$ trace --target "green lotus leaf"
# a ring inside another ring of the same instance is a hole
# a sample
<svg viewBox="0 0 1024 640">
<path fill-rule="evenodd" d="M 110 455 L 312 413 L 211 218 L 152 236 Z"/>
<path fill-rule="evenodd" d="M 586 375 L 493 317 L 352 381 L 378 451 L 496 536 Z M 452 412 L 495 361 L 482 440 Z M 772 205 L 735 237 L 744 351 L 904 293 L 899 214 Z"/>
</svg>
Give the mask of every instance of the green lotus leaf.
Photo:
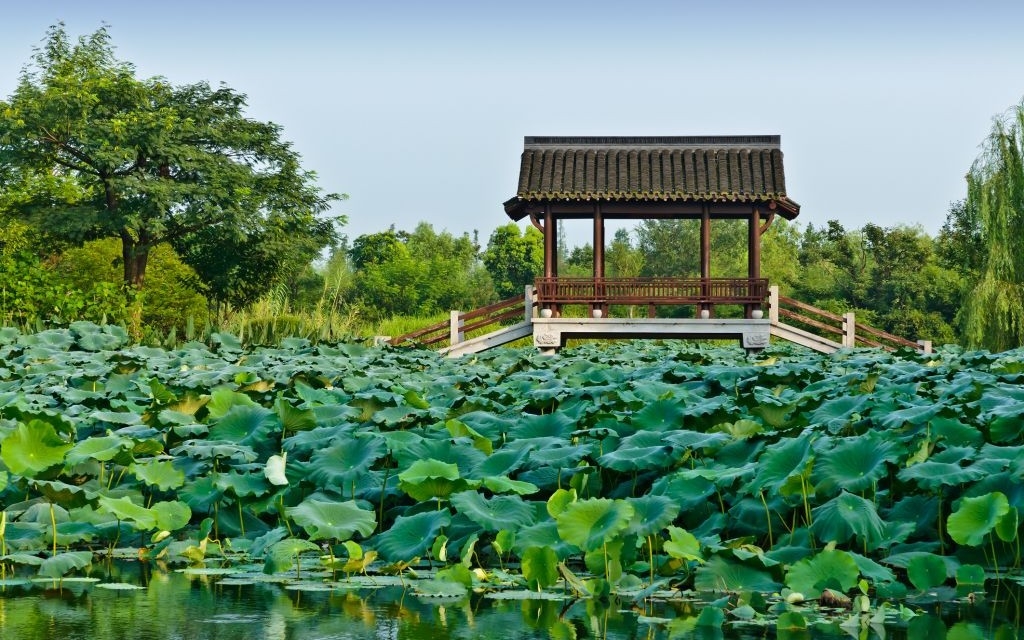
<svg viewBox="0 0 1024 640">
<path fill-rule="evenodd" d="M 522 496 L 535 494 L 540 490 L 537 486 L 529 482 L 513 480 L 503 476 L 486 476 L 481 482 L 483 486 L 495 494 L 512 493 Z"/>
<path fill-rule="evenodd" d="M 888 472 L 887 464 L 895 464 L 898 458 L 896 446 L 875 431 L 865 435 L 843 439 L 829 450 L 820 455 L 819 461 L 816 466 L 815 483 L 818 490 L 827 494 L 833 494 L 837 488 L 856 493 L 872 487 Z"/>
<path fill-rule="evenodd" d="M 564 511 L 567 506 L 577 500 L 577 493 L 575 489 L 565 489 L 559 488 L 551 495 L 546 504 L 546 509 L 549 515 L 554 518 Z"/>
<path fill-rule="evenodd" d="M 697 569 L 694 581 L 694 588 L 700 592 L 741 592 L 746 591 L 769 592 L 777 590 L 779 586 L 768 573 L 727 558 L 721 555 L 715 555 Z"/>
<path fill-rule="evenodd" d="M 155 528 L 164 531 L 176 531 L 183 528 L 189 524 L 192 513 L 190 508 L 185 503 L 178 501 L 161 501 L 153 504 L 150 509 L 155 519 Z"/>
<path fill-rule="evenodd" d="M 786 574 L 785 581 L 786 586 L 810 599 L 818 598 L 824 589 L 833 589 L 844 593 L 856 585 L 859 577 L 859 569 L 853 557 L 844 551 L 838 550 L 826 550 L 804 559 L 791 566 Z"/>
<path fill-rule="evenodd" d="M 906 567 L 908 577 L 912 585 L 920 591 L 925 591 L 942 585 L 947 578 L 947 567 L 945 561 L 937 555 L 922 553 L 912 557 Z"/>
<path fill-rule="evenodd" d="M 309 534 L 311 540 L 333 540 L 342 541 L 347 540 L 358 532 L 364 539 L 372 534 L 377 524 L 375 514 L 359 507 L 354 501 L 342 502 L 330 502 L 312 498 L 308 498 L 297 506 L 287 509 L 287 514 Z"/>
<path fill-rule="evenodd" d="M 321 549 L 318 545 L 308 540 L 293 538 L 287 538 L 271 545 L 266 553 L 263 570 L 264 574 L 272 574 L 290 570 L 294 565 L 297 558 L 304 553 L 320 553 Z"/>
<path fill-rule="evenodd" d="M 252 462 L 260 456 L 249 446 L 237 444 L 228 441 L 212 440 L 188 440 L 178 447 L 172 449 L 171 453 L 177 456 L 183 455 L 197 459 L 213 459 L 232 460 L 240 462 Z"/>
<path fill-rule="evenodd" d="M 293 406 L 281 395 L 279 395 L 274 407 L 283 430 L 289 432 L 305 431 L 315 428 L 317 424 L 314 412 L 309 409 L 299 409 Z"/>
<path fill-rule="evenodd" d="M 872 419 L 877 420 L 880 426 L 885 429 L 898 429 L 908 424 L 913 425 L 920 425 L 928 422 L 938 414 L 944 407 L 941 403 L 930 402 L 920 405 L 913 405 L 900 409 L 883 413 L 879 415 L 872 414 Z"/>
<path fill-rule="evenodd" d="M 677 448 L 665 444 L 662 434 L 650 431 L 642 431 L 622 439 L 616 449 L 600 457 L 598 461 L 603 466 L 620 472 L 641 471 L 669 467 L 676 463 L 686 453 L 685 449 Z"/>
<path fill-rule="evenodd" d="M 856 535 L 870 551 L 876 549 L 887 540 L 885 523 L 878 514 L 873 503 L 858 496 L 847 492 L 841 494 L 812 511 L 813 522 L 811 529 L 818 538 L 824 542 L 834 541 L 840 543 L 846 542 Z"/>
<path fill-rule="evenodd" d="M 310 457 L 308 467 L 308 479 L 317 486 L 348 489 L 352 483 L 369 473 L 373 464 L 387 453 L 385 445 L 381 438 L 365 434 L 359 434 L 341 439 L 331 445 L 316 451 Z M 424 479 L 411 481 L 414 485 Z"/>
<path fill-rule="evenodd" d="M 129 497 L 113 498 L 106 496 L 99 496 L 98 501 L 99 510 L 110 514 L 123 521 L 131 523 L 136 529 L 147 530 L 155 528 L 157 519 L 153 511 L 133 503 Z"/>
<path fill-rule="evenodd" d="M 755 494 L 765 488 L 771 488 L 776 490 L 786 483 L 791 477 L 799 477 L 805 473 L 811 460 L 810 451 L 811 437 L 798 437 L 784 440 L 766 450 L 758 459 L 757 470 L 750 487 Z"/>
<path fill-rule="evenodd" d="M 529 448 L 523 447 L 514 447 L 510 444 L 488 456 L 473 469 L 473 477 L 510 476 L 522 468 L 529 458 L 530 452 Z"/>
<path fill-rule="evenodd" d="M 683 423 L 683 419 L 686 414 L 682 403 L 677 399 L 660 399 L 648 403 L 642 409 L 631 416 L 630 421 L 637 429 L 645 431 L 660 432 L 670 431 L 679 428 Z M 699 404 L 699 398 L 694 404 Z"/>
<path fill-rule="evenodd" d="M 898 474 L 899 479 L 906 482 L 912 481 L 924 489 L 935 490 L 942 487 L 969 483 L 974 482 L 985 476 L 984 470 L 974 465 L 964 467 L 958 462 L 943 462 L 932 460 L 928 460 L 903 469 Z"/>
<path fill-rule="evenodd" d="M 854 560 L 861 575 L 866 579 L 875 584 L 886 583 L 891 583 L 896 581 L 896 577 L 892 570 L 870 559 L 855 552 L 849 552 L 849 554 Z"/>
<path fill-rule="evenodd" d="M 88 551 L 62 552 L 44 560 L 39 566 L 38 576 L 56 579 L 61 578 L 71 571 L 89 566 L 92 562 L 92 552 Z"/>
<path fill-rule="evenodd" d="M 258 407 L 259 405 L 245 394 L 237 392 L 227 387 L 220 387 L 211 392 L 209 400 L 205 405 L 209 415 L 210 419 L 215 421 L 221 419 L 229 413 L 231 409 L 237 406 L 246 407 Z M 177 408 L 176 410 L 180 411 L 183 409 Z M 195 413 L 186 411 L 186 413 Z"/>
<path fill-rule="evenodd" d="M 693 534 L 681 528 L 669 525 L 668 530 L 670 539 L 663 544 L 664 551 L 671 557 L 687 561 L 704 562 L 704 556 L 701 551 L 700 543 Z"/>
<path fill-rule="evenodd" d="M 984 442 L 984 436 L 976 427 L 965 424 L 958 419 L 937 417 L 929 421 L 930 430 L 936 438 L 942 438 L 949 444 L 955 446 L 981 446 Z"/>
<path fill-rule="evenodd" d="M 948 516 L 947 523 L 947 532 L 954 541 L 961 545 L 976 546 L 981 544 L 987 534 L 993 530 L 1010 509 L 1007 498 L 1002 492 L 992 492 L 982 496 L 962 498 L 955 511 Z"/>
<path fill-rule="evenodd" d="M 742 419 L 731 423 L 722 423 L 715 426 L 712 431 L 728 434 L 732 439 L 746 439 L 763 432 L 763 426 L 761 423 L 747 419 Z"/>
<path fill-rule="evenodd" d="M 235 470 L 230 472 L 218 474 L 215 481 L 216 487 L 226 494 L 232 494 L 237 497 L 242 498 L 257 497 L 266 494 L 272 490 L 264 473 L 239 473 Z"/>
<path fill-rule="evenodd" d="M 68 509 L 82 506 L 91 501 L 90 492 L 85 486 L 71 484 L 57 480 L 49 480 L 31 479 L 28 483 L 36 489 L 50 502 Z"/>
<path fill-rule="evenodd" d="M 985 571 L 982 566 L 974 564 L 966 564 L 958 567 L 956 571 L 956 581 L 958 586 L 983 586 L 986 580 Z"/>
<path fill-rule="evenodd" d="M 584 562 L 589 572 L 594 575 L 600 576 L 611 584 L 617 584 L 622 577 L 622 550 L 625 543 L 621 538 L 609 542 L 599 547 L 586 552 L 584 556 Z"/>
<path fill-rule="evenodd" d="M 785 611 L 779 615 L 779 617 L 776 622 L 777 635 L 780 640 L 796 636 L 790 636 L 785 632 L 806 632 L 808 627 L 806 618 L 799 611 Z"/>
<path fill-rule="evenodd" d="M 404 562 L 423 555 L 443 528 L 450 524 L 450 517 L 446 510 L 420 513 L 412 516 L 399 516 L 388 530 L 374 537 L 374 545 L 383 558 L 393 562 Z"/>
<path fill-rule="evenodd" d="M 214 504 L 218 502 L 223 496 L 223 491 L 216 484 L 217 474 L 210 474 L 187 482 L 178 492 L 178 497 L 182 499 L 195 511 L 207 513 L 211 511 Z"/>
<path fill-rule="evenodd" d="M 558 579 L 558 556 L 552 548 L 545 546 L 541 547 L 529 547 L 523 554 L 521 560 L 521 569 L 523 576 L 527 581 L 530 589 L 534 591 L 539 591 L 555 584 Z"/>
<path fill-rule="evenodd" d="M 235 405 L 210 428 L 209 435 L 210 440 L 221 440 L 242 445 L 257 446 L 269 441 L 271 433 L 279 426 L 274 411 L 258 406 Z"/>
<path fill-rule="evenodd" d="M 554 437 L 565 440 L 576 428 L 574 420 L 564 413 L 557 411 L 540 415 L 525 414 L 511 429 L 510 435 L 516 439 L 523 439 L 547 437 Z"/>
<path fill-rule="evenodd" d="M 461 598 L 466 596 L 469 591 L 466 586 L 460 583 L 448 580 L 436 579 L 417 580 L 413 586 L 413 590 L 419 597 L 438 598 Z"/>
<path fill-rule="evenodd" d="M 729 435 L 718 432 L 702 432 L 683 430 L 678 430 L 663 434 L 664 441 L 673 445 L 693 451 L 699 451 L 707 449 L 718 449 L 728 443 L 729 439 Z"/>
<path fill-rule="evenodd" d="M 998 522 L 995 528 L 996 533 L 1000 540 L 1007 542 L 1012 542 L 1017 539 L 1019 524 L 1019 514 L 1017 508 L 1011 505 L 1007 512 Z"/>
<path fill-rule="evenodd" d="M 634 535 L 641 539 L 659 532 L 673 522 L 681 510 L 679 505 L 665 496 L 648 495 L 638 498 L 627 498 L 626 500 L 633 509 L 634 513 L 626 530 L 625 535 Z"/>
<path fill-rule="evenodd" d="M 82 542 L 87 542 L 93 540 L 98 533 L 98 528 L 90 522 L 72 522 L 57 523 L 56 543 L 61 546 L 67 546 Z M 52 537 L 50 537 L 50 542 L 52 543 Z"/>
<path fill-rule="evenodd" d="M 453 418 L 445 423 L 446 428 L 453 438 L 468 437 L 473 441 L 474 447 L 486 454 L 489 455 L 493 452 L 493 442 L 464 423 Z"/>
<path fill-rule="evenodd" d="M 443 499 L 448 497 L 452 494 L 466 489 L 469 485 L 460 478 L 458 466 L 454 464 L 442 462 L 434 459 L 417 460 L 407 469 L 399 474 L 399 488 L 415 500 L 422 501 L 433 499 Z"/>
<path fill-rule="evenodd" d="M 73 447 L 67 454 L 67 464 L 75 465 L 88 460 L 108 461 L 132 449 L 135 444 L 130 439 L 114 435 L 88 438 L 77 443 Z"/>
<path fill-rule="evenodd" d="M 597 548 L 619 536 L 628 526 L 633 514 L 633 508 L 626 502 L 621 500 L 599 499 L 589 499 L 572 502 L 555 518 L 559 535 L 565 541 L 587 551 Z"/>
<path fill-rule="evenodd" d="M 90 414 L 90 418 L 96 421 L 119 425 L 137 425 L 142 422 L 140 414 L 128 411 L 98 411 Z"/>
<path fill-rule="evenodd" d="M 148 485 L 153 486 L 165 491 L 175 489 L 185 485 L 185 472 L 175 466 L 171 460 L 153 460 L 143 462 L 138 461 L 129 465 L 129 471 L 142 481 Z"/>
<path fill-rule="evenodd" d="M 825 401 L 809 415 L 810 424 L 821 424 L 829 431 L 833 433 L 837 432 L 848 425 L 856 414 L 861 414 L 866 411 L 870 403 L 870 396 L 860 395 L 844 395 L 844 396 Z"/>
<path fill-rule="evenodd" d="M 38 566 L 42 564 L 45 559 L 36 555 L 24 553 L 15 553 L 1 556 L 0 557 L 0 561 L 17 565 L 32 566 Z"/>
<path fill-rule="evenodd" d="M 532 525 L 535 511 L 518 496 L 497 496 L 489 499 L 484 497 L 476 491 L 464 491 L 451 496 L 451 503 L 458 513 L 464 515 L 486 531 L 497 531 L 511 527 L 516 528 Z"/>
<path fill-rule="evenodd" d="M 19 422 L 15 430 L 7 435 L 0 444 L 0 456 L 10 472 L 21 476 L 33 477 L 39 473 L 64 462 L 66 453 L 74 446 L 58 436 L 52 424 L 34 418 L 26 423 Z"/>
</svg>

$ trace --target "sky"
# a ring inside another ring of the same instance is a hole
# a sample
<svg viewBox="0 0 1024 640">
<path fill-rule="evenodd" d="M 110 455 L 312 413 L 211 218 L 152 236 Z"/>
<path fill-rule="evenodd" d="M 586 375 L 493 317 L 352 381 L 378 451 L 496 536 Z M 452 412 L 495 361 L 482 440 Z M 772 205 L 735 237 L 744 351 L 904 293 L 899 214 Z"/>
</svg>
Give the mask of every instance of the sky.
<svg viewBox="0 0 1024 640">
<path fill-rule="evenodd" d="M 508 222 L 500 204 L 515 193 L 524 136 L 643 135 L 781 135 L 789 196 L 803 206 L 798 221 L 819 226 L 834 218 L 850 229 L 869 223 L 919 225 L 932 235 L 940 229 L 951 202 L 965 197 L 965 177 L 996 117 L 1024 99 L 1024 1 L 777 1 L 601 0 L 579 1 L 327 0 L 144 3 L 135 1 L 0 0 L 0 98 L 12 94 L 19 74 L 50 26 L 61 20 L 76 38 L 107 24 L 119 58 L 134 63 L 139 77 L 162 76 L 175 83 L 220 82 L 248 96 L 248 116 L 278 123 L 325 191 L 349 194 L 331 213 L 348 216 L 343 232 L 351 238 L 389 228 L 411 229 L 421 220 L 458 234 L 477 231 L 484 242 L 494 228 Z M 587 240 L 586 231 L 569 229 L 571 245 Z"/>
</svg>

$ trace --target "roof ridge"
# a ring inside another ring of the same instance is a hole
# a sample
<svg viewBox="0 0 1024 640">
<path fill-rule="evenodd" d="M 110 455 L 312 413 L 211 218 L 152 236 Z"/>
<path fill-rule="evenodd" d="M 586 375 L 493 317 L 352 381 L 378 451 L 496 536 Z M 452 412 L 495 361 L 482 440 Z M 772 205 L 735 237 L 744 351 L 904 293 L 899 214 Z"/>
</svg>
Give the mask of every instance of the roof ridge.
<svg viewBox="0 0 1024 640">
<path fill-rule="evenodd" d="M 779 148 L 781 144 L 781 135 L 729 135 L 727 136 L 524 136 L 524 148 L 533 148 L 555 147 L 564 148 L 591 147 L 612 148 L 619 147 L 638 148 L 642 147 L 659 148 L 699 148 L 746 147 L 757 146 L 763 148 Z"/>
</svg>

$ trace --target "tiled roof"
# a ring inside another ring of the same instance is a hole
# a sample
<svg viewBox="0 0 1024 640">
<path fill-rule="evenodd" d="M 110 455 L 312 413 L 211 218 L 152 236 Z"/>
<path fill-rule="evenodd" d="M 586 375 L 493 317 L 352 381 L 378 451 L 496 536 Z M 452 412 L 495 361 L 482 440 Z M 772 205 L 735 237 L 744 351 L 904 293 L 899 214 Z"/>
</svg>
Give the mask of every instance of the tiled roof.
<svg viewBox="0 0 1024 640">
<path fill-rule="evenodd" d="M 794 216 L 800 207 L 787 198 L 779 136 L 695 136 L 691 137 L 526 137 L 517 194 L 504 205 L 510 216 L 526 202 L 590 200 L 623 201 L 720 201 L 735 202 L 776 201 Z"/>
</svg>

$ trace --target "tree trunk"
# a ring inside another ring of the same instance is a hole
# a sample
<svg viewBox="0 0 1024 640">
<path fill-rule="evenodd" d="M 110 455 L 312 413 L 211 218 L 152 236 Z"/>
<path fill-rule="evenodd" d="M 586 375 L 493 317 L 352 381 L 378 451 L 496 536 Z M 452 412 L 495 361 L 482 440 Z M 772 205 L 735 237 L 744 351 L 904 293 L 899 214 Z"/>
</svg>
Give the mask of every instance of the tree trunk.
<svg viewBox="0 0 1024 640">
<path fill-rule="evenodd" d="M 149 246 L 147 242 L 134 239 L 129 232 L 121 230 L 124 282 L 138 290 L 143 287 L 148 259 Z"/>
</svg>

